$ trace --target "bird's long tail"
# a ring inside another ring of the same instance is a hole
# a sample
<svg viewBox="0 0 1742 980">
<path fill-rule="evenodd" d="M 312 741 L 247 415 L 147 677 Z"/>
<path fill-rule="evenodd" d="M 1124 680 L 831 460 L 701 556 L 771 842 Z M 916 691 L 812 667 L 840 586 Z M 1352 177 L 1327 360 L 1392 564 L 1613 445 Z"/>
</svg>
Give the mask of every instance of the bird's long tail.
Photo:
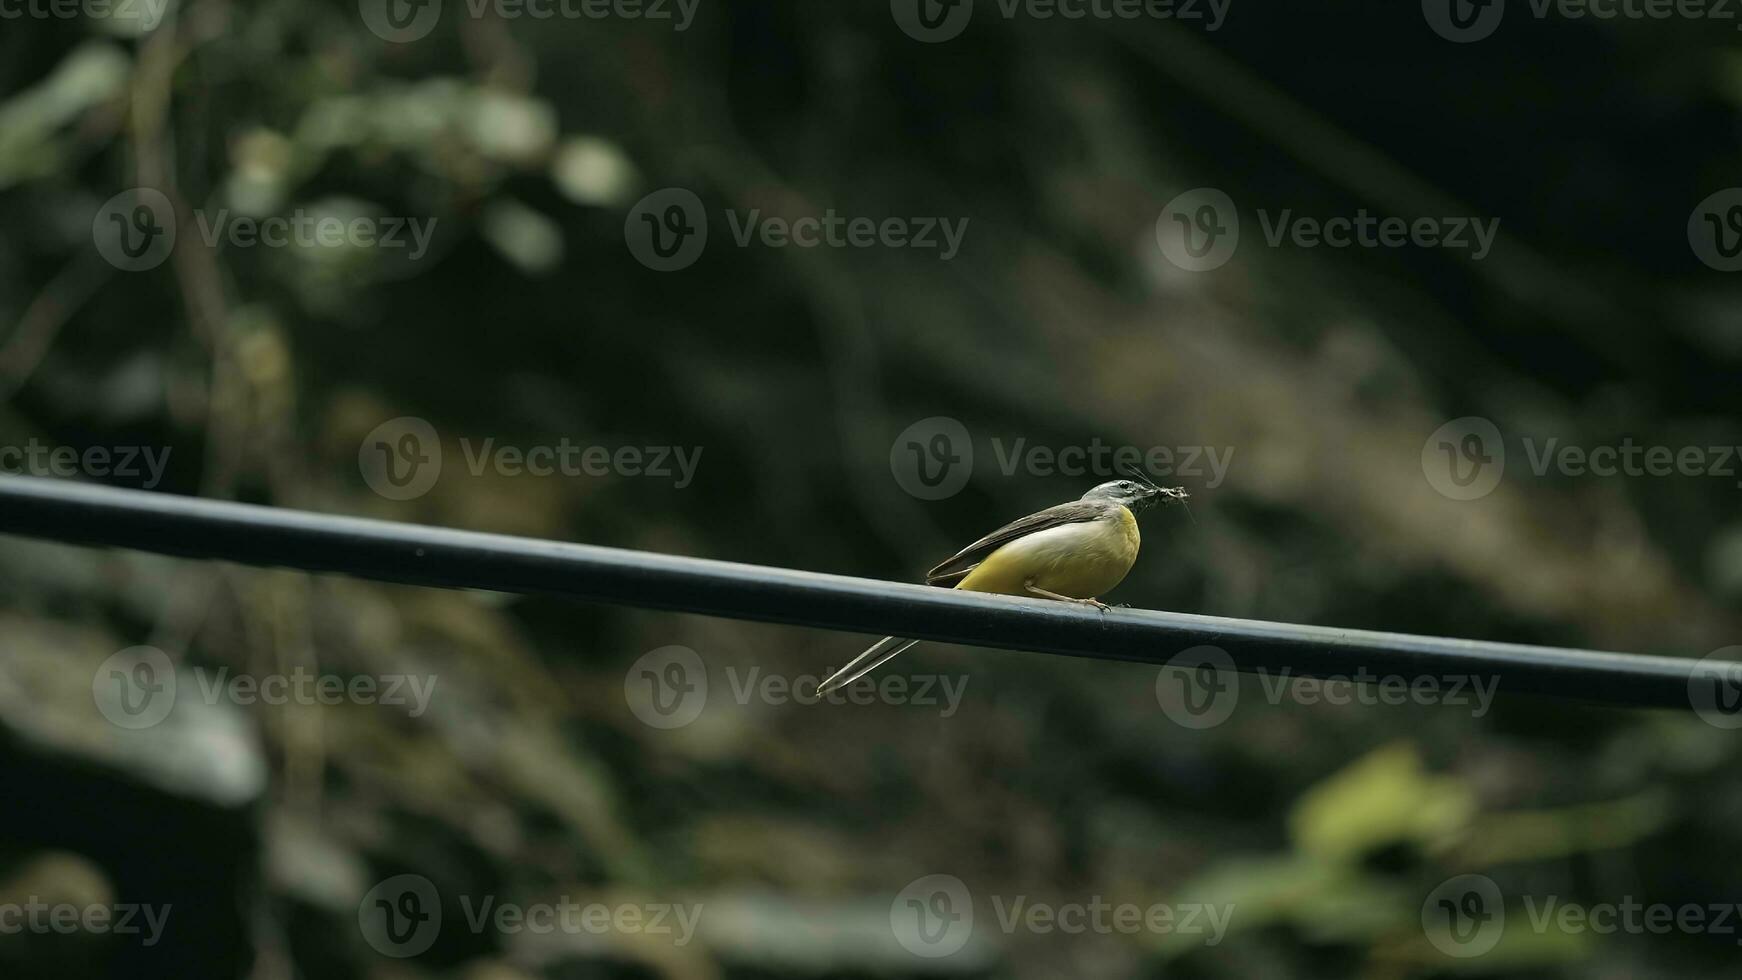
<svg viewBox="0 0 1742 980">
<path fill-rule="evenodd" d="M 882 639 L 825 679 L 818 685 L 817 696 L 821 696 L 852 683 L 916 644 L 918 640 L 891 636 Z"/>
</svg>

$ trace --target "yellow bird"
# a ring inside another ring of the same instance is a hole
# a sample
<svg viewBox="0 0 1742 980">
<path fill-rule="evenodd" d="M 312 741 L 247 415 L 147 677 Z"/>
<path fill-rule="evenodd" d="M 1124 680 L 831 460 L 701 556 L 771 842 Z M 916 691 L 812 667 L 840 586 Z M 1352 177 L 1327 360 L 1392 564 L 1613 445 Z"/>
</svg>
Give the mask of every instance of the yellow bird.
<svg viewBox="0 0 1742 980">
<path fill-rule="evenodd" d="M 1135 514 L 1163 500 L 1183 500 L 1188 496 L 1182 488 L 1162 488 L 1148 481 L 1118 480 L 1099 484 L 1078 499 L 1028 515 L 990 533 L 929 571 L 926 584 L 977 592 L 1037 597 L 1107 608 L 1097 597 L 1120 583 L 1134 564 L 1141 542 Z M 818 696 L 852 683 L 920 641 L 893 636 L 882 639 L 819 684 Z"/>
</svg>

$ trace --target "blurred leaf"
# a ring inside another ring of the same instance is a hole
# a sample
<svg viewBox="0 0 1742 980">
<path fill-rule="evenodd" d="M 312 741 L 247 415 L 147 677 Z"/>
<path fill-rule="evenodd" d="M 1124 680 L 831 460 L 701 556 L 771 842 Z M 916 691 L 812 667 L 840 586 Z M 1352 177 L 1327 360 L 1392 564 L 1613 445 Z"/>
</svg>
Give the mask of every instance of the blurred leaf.
<svg viewBox="0 0 1742 980">
<path fill-rule="evenodd" d="M 561 230 L 550 218 L 516 201 L 506 199 L 492 203 L 482 216 L 480 228 L 483 235 L 504 257 L 529 275 L 541 275 L 551 272 L 561 261 L 564 249 Z"/>
<path fill-rule="evenodd" d="M 131 63 L 127 55 L 112 43 L 92 42 L 73 50 L 46 81 L 22 92 L 0 106 L 0 190 L 27 179 L 51 175 L 61 164 L 64 151 L 57 132 L 90 108 L 119 96 L 131 74 Z"/>
<path fill-rule="evenodd" d="M 413 83 L 389 82 L 371 91 L 323 98 L 310 103 L 294 130 L 292 139 L 296 152 L 290 178 L 300 180 L 316 171 L 329 153 L 341 149 L 385 148 L 407 154 L 431 172 L 470 182 L 486 172 L 478 169 L 485 161 L 527 168 L 546 161 L 558 134 L 555 110 L 546 102 L 447 77 L 434 77 Z"/>
<path fill-rule="evenodd" d="M 283 134 L 264 128 L 255 128 L 236 140 L 232 154 L 235 164 L 226 182 L 226 200 L 238 214 L 258 217 L 273 213 L 282 205 L 286 192 L 293 151 L 292 143 Z"/>
<path fill-rule="evenodd" d="M 1483 976 L 1498 974 L 1517 975 L 1518 971 L 1562 966 L 1590 956 L 1599 942 L 1592 933 L 1553 929 L 1537 930 L 1526 912 L 1509 910 L 1502 935 L 1494 947 L 1478 956 L 1459 958 L 1449 956 L 1432 945 L 1417 921 L 1374 945 L 1373 958 L 1375 962 L 1393 966 L 1395 972 L 1428 972 L 1435 975 Z"/>
<path fill-rule="evenodd" d="M 1230 907 L 1229 932 L 1245 932 L 1285 922 L 1316 941 L 1364 943 L 1400 925 L 1409 911 L 1404 889 L 1337 862 L 1299 854 L 1274 858 L 1236 859 L 1221 863 L 1208 874 L 1181 887 L 1175 901 Z M 1183 955 L 1202 944 L 1203 936 L 1168 932 L 1157 936 L 1156 948 L 1170 956 Z"/>
<path fill-rule="evenodd" d="M 639 179 L 634 166 L 614 143 L 594 137 L 578 137 L 567 140 L 558 151 L 552 166 L 552 177 L 559 189 L 572 201 L 588 205 L 609 206 L 626 203 Z"/>
<path fill-rule="evenodd" d="M 466 128 L 480 152 L 494 159 L 517 162 L 529 162 L 548 152 L 557 132 L 554 109 L 544 101 L 490 89 L 481 89 L 470 93 L 463 112 Z"/>
<path fill-rule="evenodd" d="M 1473 822 L 1469 841 L 1460 847 L 1460 855 L 1479 866 L 1518 861 L 1562 857 L 1572 854 L 1623 847 L 1664 829 L 1672 814 L 1670 799 L 1665 790 L 1653 789 L 1623 800 L 1549 810 L 1482 815 Z"/>
<path fill-rule="evenodd" d="M 258 733 L 232 704 L 202 697 L 201 679 L 178 667 L 173 678 L 163 680 L 160 695 L 170 707 L 160 721 L 132 731 L 110 722 L 122 712 L 118 705 L 125 694 L 108 682 L 117 645 L 93 631 L 48 627 L 28 619 L 8 616 L 0 620 L 0 631 L 7 637 L 6 656 L 0 659 L 0 736 L 16 737 L 47 751 L 103 768 L 184 798 L 230 808 L 257 801 L 268 786 L 268 766 Z"/>
<path fill-rule="evenodd" d="M 1290 829 L 1297 846 L 1305 852 L 1334 860 L 1352 860 L 1364 853 L 1407 841 L 1429 846 L 1447 839 L 1468 825 L 1477 808 L 1473 792 L 1458 779 L 1426 775 L 1413 744 L 1397 743 L 1370 754 L 1308 792 L 1297 803 L 1290 818 Z"/>
</svg>

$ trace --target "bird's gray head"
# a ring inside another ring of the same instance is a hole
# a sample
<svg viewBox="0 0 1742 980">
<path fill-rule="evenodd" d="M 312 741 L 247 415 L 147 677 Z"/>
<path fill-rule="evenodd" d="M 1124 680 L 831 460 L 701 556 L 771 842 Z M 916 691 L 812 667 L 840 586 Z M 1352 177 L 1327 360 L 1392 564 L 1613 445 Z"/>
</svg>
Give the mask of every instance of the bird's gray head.
<svg viewBox="0 0 1742 980">
<path fill-rule="evenodd" d="M 1127 479 L 1104 482 L 1089 491 L 1080 499 L 1088 501 L 1118 503 L 1135 512 L 1140 512 L 1164 500 L 1182 500 L 1188 496 L 1182 488 L 1162 488 L 1151 483 Z"/>
</svg>

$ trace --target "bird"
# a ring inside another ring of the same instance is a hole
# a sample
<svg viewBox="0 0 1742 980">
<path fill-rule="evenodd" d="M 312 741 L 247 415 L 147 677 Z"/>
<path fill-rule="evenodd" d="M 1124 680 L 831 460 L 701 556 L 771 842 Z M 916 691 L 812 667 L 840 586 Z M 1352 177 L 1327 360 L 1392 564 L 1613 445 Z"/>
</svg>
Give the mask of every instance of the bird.
<svg viewBox="0 0 1742 980">
<path fill-rule="evenodd" d="M 1097 597 L 1119 584 L 1133 566 L 1141 543 L 1135 515 L 1163 501 L 1183 501 L 1188 495 L 1183 488 L 1161 488 L 1135 470 L 1129 474 L 1138 478 L 1102 482 L 1074 501 L 1059 504 L 1017 519 L 977 540 L 927 572 L 926 584 L 967 591 L 1043 598 L 1094 607 L 1104 612 L 1111 608 Z M 882 639 L 818 684 L 817 698 L 852 683 L 920 641 L 891 635 Z"/>
</svg>

